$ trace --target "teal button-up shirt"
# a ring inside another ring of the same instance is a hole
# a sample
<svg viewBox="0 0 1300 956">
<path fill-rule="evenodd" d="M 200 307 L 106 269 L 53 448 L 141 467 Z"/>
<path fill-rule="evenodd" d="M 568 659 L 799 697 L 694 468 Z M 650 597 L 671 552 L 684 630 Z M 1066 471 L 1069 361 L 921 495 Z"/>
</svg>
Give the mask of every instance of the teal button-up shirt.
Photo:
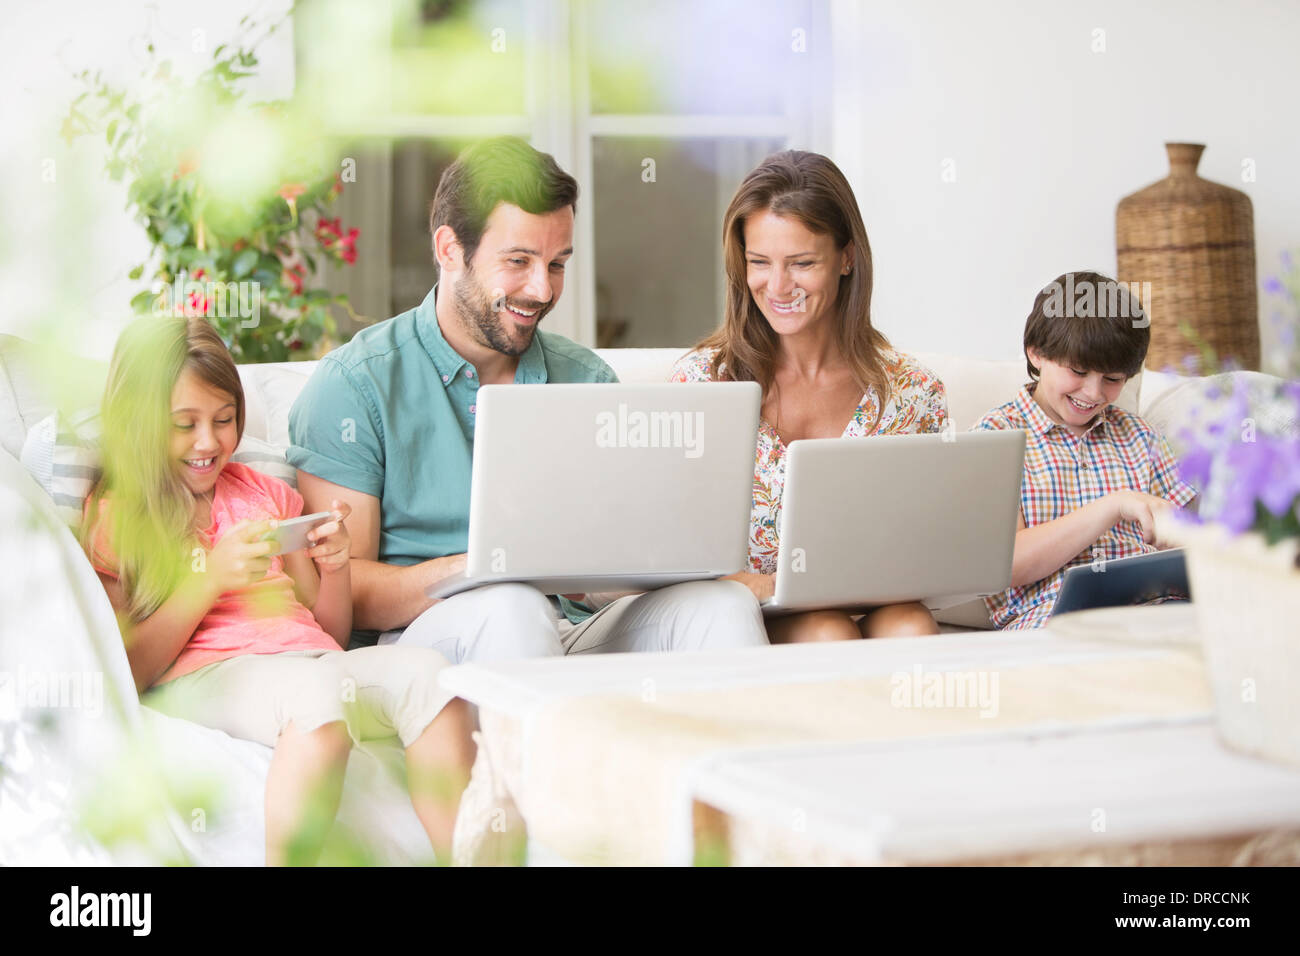
<svg viewBox="0 0 1300 956">
<path fill-rule="evenodd" d="M 296 400 L 289 415 L 290 446 L 285 457 L 292 466 L 331 482 L 380 499 L 381 525 L 378 561 L 407 566 L 433 558 L 467 551 L 471 467 L 479 380 L 477 370 L 447 343 L 438 325 L 435 307 L 436 285 L 419 307 L 359 332 L 351 341 L 325 356 Z M 614 371 L 592 351 L 556 334 L 539 330 L 518 362 L 515 383 L 604 383 L 617 381 Z"/>
</svg>

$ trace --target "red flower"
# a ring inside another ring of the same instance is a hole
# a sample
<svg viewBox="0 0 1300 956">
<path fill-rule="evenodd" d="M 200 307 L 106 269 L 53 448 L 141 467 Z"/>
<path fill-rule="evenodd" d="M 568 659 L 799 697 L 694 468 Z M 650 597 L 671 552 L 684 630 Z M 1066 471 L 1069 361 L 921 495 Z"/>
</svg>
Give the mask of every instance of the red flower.
<svg viewBox="0 0 1300 956">
<path fill-rule="evenodd" d="M 294 295 L 301 295 L 304 289 L 305 269 L 302 264 L 296 264 L 291 266 L 287 266 L 282 273 L 282 282 L 290 285 Z"/>
<path fill-rule="evenodd" d="M 318 221 L 315 231 L 316 237 L 322 248 L 347 264 L 353 264 L 356 260 L 357 254 L 355 246 L 360 230 L 355 227 L 349 228 L 345 234 L 339 217 L 332 219 L 323 218 Z"/>
<path fill-rule="evenodd" d="M 294 201 L 306 191 L 305 185 L 298 183 L 288 183 L 281 186 L 278 192 L 279 196 L 287 201 Z"/>
<path fill-rule="evenodd" d="M 335 180 L 330 190 L 329 194 L 331 199 L 336 198 L 340 195 L 344 188 L 344 185 L 340 174 L 336 172 Z"/>
<path fill-rule="evenodd" d="M 356 241 L 359 236 L 359 229 L 355 227 L 351 227 L 346 235 L 340 239 L 340 255 L 343 261 L 348 264 L 356 263 L 357 253 L 355 246 Z"/>
<path fill-rule="evenodd" d="M 191 317 L 207 315 L 211 304 L 207 297 L 200 290 L 189 292 L 184 309 L 184 314 Z M 198 283 L 204 281 L 207 275 L 204 269 L 197 269 L 191 277 L 191 281 Z"/>
<path fill-rule="evenodd" d="M 318 241 L 324 248 L 331 249 L 334 243 L 340 238 L 342 230 L 339 218 L 327 219 L 322 217 L 318 222 L 315 229 L 315 234 Z"/>
</svg>

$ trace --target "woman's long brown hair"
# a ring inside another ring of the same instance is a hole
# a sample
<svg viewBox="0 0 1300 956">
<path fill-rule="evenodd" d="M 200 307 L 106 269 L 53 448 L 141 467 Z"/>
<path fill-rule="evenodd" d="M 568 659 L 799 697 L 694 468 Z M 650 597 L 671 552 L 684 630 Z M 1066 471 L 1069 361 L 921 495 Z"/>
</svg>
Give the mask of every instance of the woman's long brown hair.
<svg viewBox="0 0 1300 956">
<path fill-rule="evenodd" d="M 759 382 L 765 397 L 773 384 L 779 338 L 760 311 L 748 287 L 743 229 L 749 216 L 766 211 L 779 216 L 795 218 L 813 233 L 830 235 L 839 251 L 853 244 L 851 272 L 841 276 L 834 304 L 836 315 L 835 331 L 839 353 L 845 356 L 856 383 L 864 394 L 873 388 L 879 401 L 871 428 L 874 432 L 891 392 L 881 352 L 890 346 L 885 336 L 872 326 L 870 312 L 873 272 L 869 242 L 856 200 L 844 175 L 829 158 L 816 153 L 791 150 L 770 155 L 743 180 L 724 216 L 723 242 L 727 289 L 724 324 L 696 347 L 715 351 L 712 376 L 721 380 Z"/>
<path fill-rule="evenodd" d="M 235 401 L 237 434 L 242 438 L 245 421 L 245 401 L 238 370 L 219 335 L 205 318 L 147 317 L 134 321 L 118 339 L 109 371 L 101 411 L 103 473 L 91 495 L 81 533 L 84 547 L 92 548 L 99 522 L 100 500 L 111 498 L 107 538 L 119 562 L 119 581 L 128 600 L 128 615 L 135 623 L 148 617 L 171 595 L 191 562 L 191 548 L 197 544 L 194 523 L 194 497 L 185 484 L 170 451 L 172 430 L 171 405 L 173 390 L 183 370 L 189 369 L 207 384 L 231 395 Z"/>
</svg>

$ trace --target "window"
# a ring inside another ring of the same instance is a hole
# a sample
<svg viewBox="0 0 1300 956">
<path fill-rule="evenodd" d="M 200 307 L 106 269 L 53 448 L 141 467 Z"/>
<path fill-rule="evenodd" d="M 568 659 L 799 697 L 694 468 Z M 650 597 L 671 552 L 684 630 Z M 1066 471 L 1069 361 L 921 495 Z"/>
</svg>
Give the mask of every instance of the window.
<svg viewBox="0 0 1300 956">
<path fill-rule="evenodd" d="M 355 23 L 336 0 L 316 0 L 300 7 L 297 36 L 299 85 L 337 83 L 334 131 L 352 140 L 358 182 L 340 197 L 340 216 L 363 229 L 355 273 L 337 270 L 330 278 L 370 318 L 385 318 L 419 303 L 435 278 L 426 220 L 438 177 L 463 143 L 484 136 L 514 133 L 550 154 L 578 179 L 581 190 L 573 256 L 563 298 L 546 327 L 592 346 L 686 346 L 716 327 L 722 313 L 721 217 L 743 175 L 769 152 L 793 146 L 828 151 L 831 89 L 827 0 L 482 0 L 390 0 L 366 5 L 367 21 Z M 342 82 L 328 72 L 341 56 L 353 75 Z M 362 36 L 373 39 L 368 58 L 358 53 Z"/>
</svg>

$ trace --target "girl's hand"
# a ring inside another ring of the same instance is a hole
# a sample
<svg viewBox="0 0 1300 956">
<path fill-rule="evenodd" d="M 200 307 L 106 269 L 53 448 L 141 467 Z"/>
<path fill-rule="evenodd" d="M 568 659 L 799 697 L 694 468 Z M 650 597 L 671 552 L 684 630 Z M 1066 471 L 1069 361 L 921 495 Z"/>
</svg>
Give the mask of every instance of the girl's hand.
<svg viewBox="0 0 1300 956">
<path fill-rule="evenodd" d="M 736 581 L 746 586 L 760 603 L 774 596 L 774 575 L 749 572 L 738 572 L 719 579 Z"/>
<path fill-rule="evenodd" d="M 335 499 L 330 502 L 333 518 L 316 528 L 307 535 L 313 546 L 308 551 L 309 556 L 313 558 L 322 574 L 336 572 L 348 567 L 350 556 L 350 536 L 344 524 L 345 519 L 351 514 L 351 507 L 345 502 Z"/>
<path fill-rule="evenodd" d="M 263 578 L 268 571 L 275 546 L 274 542 L 261 539 L 273 526 L 269 520 L 244 520 L 233 526 L 207 554 L 206 569 L 212 587 L 217 595 L 244 588 Z"/>
</svg>

